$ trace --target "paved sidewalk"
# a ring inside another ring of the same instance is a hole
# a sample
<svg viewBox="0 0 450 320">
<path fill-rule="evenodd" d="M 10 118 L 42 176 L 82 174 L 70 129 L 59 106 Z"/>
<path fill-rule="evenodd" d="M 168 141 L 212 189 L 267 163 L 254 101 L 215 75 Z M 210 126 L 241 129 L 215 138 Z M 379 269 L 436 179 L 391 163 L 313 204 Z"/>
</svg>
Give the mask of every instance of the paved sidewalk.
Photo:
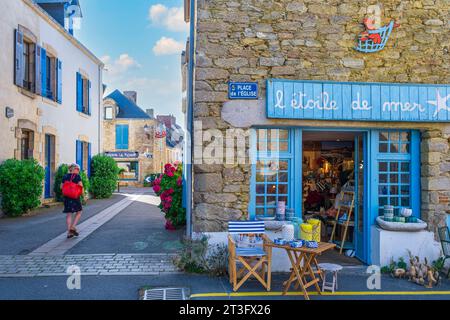
<svg viewBox="0 0 450 320">
<path fill-rule="evenodd" d="M 173 273 L 178 272 L 172 262 L 175 255 L 167 254 L 144 254 L 140 255 L 126 254 L 100 254 L 98 255 L 77 255 L 55 256 L 0 256 L 0 278 L 21 277 L 68 276 L 67 269 L 72 266 L 76 266 L 80 268 L 81 276 L 106 275 L 113 276 L 126 275 L 130 276 L 137 275 L 159 275 L 163 273 Z"/>
<path fill-rule="evenodd" d="M 65 214 L 62 213 L 63 209 L 62 204 L 48 209 L 40 209 L 33 212 L 33 215 L 14 218 L 4 218 L 0 219 L 0 255 L 23 255 L 28 254 L 49 241 L 66 231 L 66 223 Z M 94 199 L 89 200 L 87 206 L 84 207 L 81 223 L 93 217 L 100 212 L 112 206 L 127 196 L 120 194 L 114 194 L 112 198 L 100 200 Z"/>
<path fill-rule="evenodd" d="M 113 218 L 118 214 L 124 210 L 135 201 L 139 199 L 140 195 L 126 195 L 126 198 L 111 206 L 84 222 L 80 224 L 77 228 L 80 234 L 78 238 L 67 239 L 67 233 L 65 232 L 30 253 L 30 255 L 62 255 L 82 241 L 104 224 Z"/>
</svg>

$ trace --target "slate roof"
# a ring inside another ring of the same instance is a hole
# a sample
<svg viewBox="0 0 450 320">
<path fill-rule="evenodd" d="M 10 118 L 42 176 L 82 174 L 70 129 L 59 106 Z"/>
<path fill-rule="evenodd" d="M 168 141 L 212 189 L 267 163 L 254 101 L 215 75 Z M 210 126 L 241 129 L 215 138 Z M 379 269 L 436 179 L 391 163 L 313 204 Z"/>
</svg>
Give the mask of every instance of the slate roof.
<svg viewBox="0 0 450 320">
<path fill-rule="evenodd" d="M 114 100 L 119 108 L 119 111 L 116 118 L 129 119 L 151 119 L 150 116 L 132 101 L 126 97 L 123 93 L 118 90 L 114 91 L 105 98 Z"/>
</svg>

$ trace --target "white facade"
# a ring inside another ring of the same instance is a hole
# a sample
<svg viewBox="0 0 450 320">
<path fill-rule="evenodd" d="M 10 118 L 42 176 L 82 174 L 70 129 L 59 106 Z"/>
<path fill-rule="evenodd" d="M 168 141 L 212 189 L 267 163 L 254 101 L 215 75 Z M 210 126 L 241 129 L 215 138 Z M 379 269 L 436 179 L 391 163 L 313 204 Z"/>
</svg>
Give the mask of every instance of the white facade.
<svg viewBox="0 0 450 320">
<path fill-rule="evenodd" d="M 0 5 L 2 16 L 0 20 L 0 47 L 2 51 L 0 58 L 0 162 L 12 158 L 21 159 L 21 129 L 33 130 L 33 157 L 45 167 L 46 159 L 45 144 L 46 134 L 55 137 L 52 172 L 61 164 L 77 162 L 77 141 L 82 141 L 90 144 L 90 156 L 100 153 L 100 133 L 101 105 L 103 92 L 102 75 L 103 63 L 73 37 L 41 8 L 30 0 L 1 0 Z M 62 62 L 61 75 L 61 104 L 49 99 L 23 89 L 15 84 L 16 38 L 15 32 L 19 29 L 35 37 L 36 45 L 45 48 L 47 52 Z M 89 98 L 90 110 L 87 114 L 77 111 L 77 72 L 90 81 Z M 6 107 L 14 111 L 14 115 L 8 118 L 5 114 Z"/>
</svg>

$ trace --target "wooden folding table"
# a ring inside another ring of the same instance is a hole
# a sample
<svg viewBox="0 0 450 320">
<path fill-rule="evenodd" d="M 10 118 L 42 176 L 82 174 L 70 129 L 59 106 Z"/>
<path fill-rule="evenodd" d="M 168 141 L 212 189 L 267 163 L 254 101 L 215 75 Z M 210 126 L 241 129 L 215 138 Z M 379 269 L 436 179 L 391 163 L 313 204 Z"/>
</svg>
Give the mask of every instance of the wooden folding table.
<svg viewBox="0 0 450 320">
<path fill-rule="evenodd" d="M 292 266 L 291 274 L 288 280 L 282 284 L 284 285 L 283 295 L 286 295 L 293 282 L 297 282 L 296 288 L 300 287 L 306 300 L 310 300 L 307 290 L 310 286 L 315 286 L 317 292 L 321 295 L 321 290 L 319 284 L 322 274 L 318 266 L 317 256 L 328 250 L 334 249 L 336 245 L 332 243 L 320 243 L 317 249 L 303 247 L 301 248 L 293 248 L 288 245 L 281 245 L 271 244 L 272 247 L 286 250 Z M 313 264 L 316 269 L 316 271 L 313 270 Z M 316 277 L 317 273 L 320 278 Z M 306 277 L 310 277 L 309 281 Z"/>
</svg>

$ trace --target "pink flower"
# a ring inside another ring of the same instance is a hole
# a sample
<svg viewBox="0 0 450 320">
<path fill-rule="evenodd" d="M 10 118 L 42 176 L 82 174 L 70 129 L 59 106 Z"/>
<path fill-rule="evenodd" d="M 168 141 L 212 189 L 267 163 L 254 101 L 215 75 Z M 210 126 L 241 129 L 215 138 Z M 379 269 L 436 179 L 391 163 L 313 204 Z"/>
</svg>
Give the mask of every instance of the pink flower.
<svg viewBox="0 0 450 320">
<path fill-rule="evenodd" d="M 155 193 L 159 193 L 161 191 L 161 187 L 159 185 L 155 185 L 154 184 L 153 189 Z"/>
<path fill-rule="evenodd" d="M 173 199 L 171 196 L 169 196 L 165 199 L 166 203 L 170 203 L 168 204 L 172 203 Z"/>
<path fill-rule="evenodd" d="M 177 184 L 180 188 L 181 187 L 183 183 L 183 181 L 181 177 L 179 179 L 178 177 Z"/>
<path fill-rule="evenodd" d="M 153 185 L 155 186 L 156 185 L 160 185 L 161 181 L 162 180 L 158 178 L 154 180 Z"/>
<path fill-rule="evenodd" d="M 165 173 L 167 174 L 166 175 L 169 177 L 174 177 L 174 172 L 170 171 L 169 171 Z"/>
</svg>

